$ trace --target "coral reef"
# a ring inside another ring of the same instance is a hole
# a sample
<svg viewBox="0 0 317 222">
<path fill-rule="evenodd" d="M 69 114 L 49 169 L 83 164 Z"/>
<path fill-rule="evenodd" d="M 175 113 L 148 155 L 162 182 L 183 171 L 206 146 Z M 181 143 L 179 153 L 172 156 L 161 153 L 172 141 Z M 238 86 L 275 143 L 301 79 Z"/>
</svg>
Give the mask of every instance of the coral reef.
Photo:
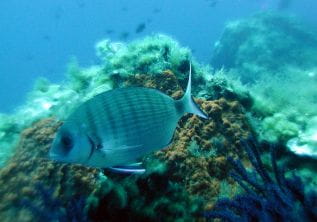
<svg viewBox="0 0 317 222">
<path fill-rule="evenodd" d="M 260 156 L 259 146 L 252 138 L 246 141 L 243 141 L 242 145 L 245 149 L 247 153 L 254 170 L 250 172 L 244 167 L 240 160 L 229 159 L 234 168 L 232 176 L 240 185 L 245 190 L 245 194 L 240 194 L 231 199 L 222 199 L 217 202 L 213 211 L 205 212 L 204 214 L 206 218 L 221 218 L 225 221 L 317 221 L 317 194 L 315 190 L 309 191 L 305 190 L 305 186 L 300 177 L 293 174 L 289 177 L 285 177 L 285 172 L 280 169 L 277 165 L 276 158 L 276 149 L 271 147 L 271 166 L 273 170 L 273 178 L 265 168 Z"/>
<path fill-rule="evenodd" d="M 308 134 L 313 135 L 312 130 L 307 131 L 310 122 L 315 118 L 317 107 L 315 99 L 316 98 L 317 68 L 317 33 L 307 25 L 303 24 L 298 18 L 272 13 L 261 13 L 246 19 L 232 22 L 227 25 L 221 38 L 216 44 L 212 62 L 213 66 L 217 69 L 224 68 L 230 78 L 239 78 L 243 84 L 245 84 L 253 98 L 253 105 L 251 110 L 256 129 L 261 138 L 273 142 L 281 141 L 285 144 L 289 144 L 290 150 L 297 150 L 299 146 L 306 147 L 306 155 L 314 156 L 314 148 L 311 144 L 316 144 L 311 136 L 302 136 Z"/>
</svg>

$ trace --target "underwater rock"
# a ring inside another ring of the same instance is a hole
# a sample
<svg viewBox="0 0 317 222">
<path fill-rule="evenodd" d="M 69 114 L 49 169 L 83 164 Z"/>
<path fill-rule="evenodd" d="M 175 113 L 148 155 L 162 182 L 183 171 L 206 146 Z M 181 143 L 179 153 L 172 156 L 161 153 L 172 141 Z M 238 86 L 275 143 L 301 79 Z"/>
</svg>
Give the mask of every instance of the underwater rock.
<svg viewBox="0 0 317 222">
<path fill-rule="evenodd" d="M 115 174 L 108 170 L 103 171 L 79 165 L 56 163 L 47 159 L 48 151 L 55 133 L 61 123 L 51 118 L 41 120 L 23 131 L 18 145 L 13 156 L 0 171 L 1 188 L 0 193 L 0 216 L 6 221 L 10 221 L 14 218 L 20 221 L 38 221 L 46 214 L 48 218 L 72 218 L 71 209 L 77 209 L 79 205 L 83 207 L 85 215 L 90 221 L 116 221 L 134 218 L 139 221 L 172 221 L 179 219 L 187 221 L 196 220 L 199 211 L 211 209 L 219 195 L 232 196 L 237 192 L 237 185 L 232 179 L 228 179 L 228 173 L 231 167 L 225 159 L 228 154 L 244 158 L 244 153 L 236 148 L 241 139 L 247 137 L 251 132 L 243 107 L 238 101 L 221 98 L 213 101 L 199 99 L 195 100 L 210 116 L 210 120 L 202 120 L 195 116 L 188 114 L 181 119 L 175 134 L 174 143 L 168 148 L 145 156 L 143 160 L 146 170 L 146 174 L 126 176 Z M 145 86 L 159 89 L 175 98 L 180 98 L 183 92 L 174 74 L 167 69 L 162 74 L 148 75 L 136 75 L 127 78 L 124 85 L 129 86 Z M 48 199 L 61 206 L 62 210 L 55 210 L 56 206 L 47 204 Z M 78 198 L 81 202 L 70 207 L 73 198 Z M 39 182 L 43 188 L 39 188 Z M 53 209 L 54 213 L 49 213 Z"/>
<path fill-rule="evenodd" d="M 217 69 L 225 68 L 226 69 L 234 69 L 238 72 L 242 82 L 253 82 L 263 75 L 270 73 L 274 73 L 277 75 L 282 72 L 290 66 L 303 70 L 307 70 L 316 67 L 317 59 L 317 36 L 308 25 L 299 22 L 297 18 L 271 12 L 269 13 L 266 12 L 257 14 L 249 18 L 232 22 L 227 25 L 220 39 L 215 45 L 212 60 L 212 65 Z"/>
<path fill-rule="evenodd" d="M 0 182 L 1 186 L 0 193 L 0 215 L 1 221 L 38 221 L 27 207 L 23 207 L 23 200 L 27 200 L 31 203 L 42 208 L 49 207 L 42 204 L 43 199 L 37 195 L 37 183 L 42 184 L 44 188 L 54 187 L 54 197 L 59 199 L 61 203 L 66 205 L 74 196 L 88 196 L 95 188 L 97 180 L 98 170 L 78 165 L 68 165 L 56 163 L 48 159 L 48 151 L 56 130 L 61 125 L 53 119 L 44 119 L 32 125 L 31 127 L 24 130 L 21 135 L 20 140 L 13 156 L 0 171 Z"/>
<path fill-rule="evenodd" d="M 191 59 L 191 54 L 189 49 L 181 46 L 177 41 L 166 35 L 160 34 L 154 34 L 156 35 L 149 36 L 139 40 L 134 41 L 128 44 L 121 42 L 112 42 L 108 40 L 103 40 L 96 44 L 97 54 L 104 64 L 106 69 L 111 74 L 120 74 L 121 76 L 125 76 L 133 74 L 157 74 L 161 73 L 165 70 L 170 69 L 176 75 L 178 79 L 182 79 L 182 73 L 186 73 L 189 69 L 188 61 Z"/>
<path fill-rule="evenodd" d="M 217 69 L 224 68 L 230 78 L 236 78 L 242 80 L 241 81 L 249 91 L 253 101 L 251 109 L 251 117 L 254 127 L 261 139 L 273 142 L 280 142 L 284 144 L 288 143 L 290 148 L 297 154 L 300 148 L 312 151 L 311 147 L 315 142 L 312 136 L 306 136 L 306 130 L 309 124 L 317 114 L 316 94 L 317 74 L 317 34 L 315 30 L 302 22 L 297 18 L 274 13 L 259 13 L 249 18 L 232 22 L 227 25 L 221 38 L 216 44 L 212 62 L 213 66 Z"/>
<path fill-rule="evenodd" d="M 201 99 L 196 99 L 196 101 L 209 116 L 210 120 L 203 120 L 195 116 L 188 114 L 181 119 L 178 127 L 174 136 L 174 141 L 169 148 L 157 152 L 152 156 L 144 160 L 147 162 L 159 159 L 158 160 L 166 165 L 168 174 L 172 181 L 176 181 L 183 186 L 190 195 L 204 199 L 205 207 L 213 204 L 215 198 L 221 193 L 221 184 L 226 184 L 231 187 L 234 193 L 236 184 L 227 179 L 230 168 L 226 160 L 227 154 L 243 157 L 243 152 L 236 149 L 236 145 L 239 144 L 240 140 L 249 136 L 252 131 L 245 114 L 243 106 L 236 100 L 228 100 L 221 98 L 217 100 L 209 101 Z M 152 75 L 139 75 L 127 81 L 128 85 L 152 87 L 160 90 L 176 99 L 181 97 L 183 93 L 176 78 L 171 71 L 167 70 L 160 75 L 150 76 Z"/>
<path fill-rule="evenodd" d="M 317 159 L 317 116 L 314 116 L 307 125 L 306 130 L 302 132 L 299 133 L 299 136 L 291 139 L 286 144 L 290 151 L 298 155 L 303 156 L 307 156 L 312 158 Z"/>
</svg>

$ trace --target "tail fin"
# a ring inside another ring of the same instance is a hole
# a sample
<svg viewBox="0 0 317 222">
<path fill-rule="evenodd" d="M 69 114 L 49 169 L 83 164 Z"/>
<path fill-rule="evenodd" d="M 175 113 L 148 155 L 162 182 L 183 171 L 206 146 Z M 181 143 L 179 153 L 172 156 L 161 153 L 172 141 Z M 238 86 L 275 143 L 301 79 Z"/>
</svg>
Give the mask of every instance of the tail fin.
<svg viewBox="0 0 317 222">
<path fill-rule="evenodd" d="M 187 86 L 186 91 L 184 95 L 179 101 L 182 107 L 184 112 L 192 113 L 206 119 L 208 119 L 208 117 L 199 107 L 195 102 L 191 94 L 191 62 L 190 64 L 189 77 Z"/>
</svg>

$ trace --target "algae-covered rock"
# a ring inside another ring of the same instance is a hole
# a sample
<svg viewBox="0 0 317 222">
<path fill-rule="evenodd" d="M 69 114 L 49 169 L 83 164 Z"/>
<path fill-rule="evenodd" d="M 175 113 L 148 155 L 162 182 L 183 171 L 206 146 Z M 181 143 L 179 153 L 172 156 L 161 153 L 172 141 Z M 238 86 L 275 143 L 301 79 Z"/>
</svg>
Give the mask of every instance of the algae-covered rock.
<svg viewBox="0 0 317 222">
<path fill-rule="evenodd" d="M 191 221 L 199 219 L 199 213 L 204 209 L 210 209 L 219 195 L 231 196 L 235 194 L 237 185 L 227 178 L 230 168 L 226 160 L 228 154 L 243 158 L 244 154 L 236 148 L 236 144 L 243 138 L 247 137 L 251 132 L 243 108 L 237 100 L 229 100 L 222 98 L 214 101 L 209 101 L 202 99 L 197 99 L 198 104 L 210 115 L 210 120 L 202 120 L 197 117 L 188 114 L 182 118 L 176 131 L 173 145 L 163 150 L 149 154 L 142 159 L 147 172 L 142 175 L 136 175 L 126 176 L 115 174 L 110 171 L 90 168 L 81 165 L 56 163 L 47 158 L 48 151 L 56 131 L 61 123 L 53 119 L 44 119 L 25 129 L 21 135 L 20 140 L 13 156 L 0 171 L 1 188 L 0 193 L 0 217 L 8 221 L 16 217 L 20 221 L 39 221 L 45 218 L 63 219 L 67 218 L 74 219 L 74 215 L 68 210 L 82 208 L 83 217 L 90 221 L 119 221 L 133 219 L 140 221 Z M 159 74 L 142 74 L 128 77 L 123 84 L 127 86 L 144 86 L 159 89 L 175 98 L 180 98 L 183 92 L 176 77 L 169 69 Z M 60 207 L 57 213 L 50 213 L 56 210 L 56 205 Z M 56 204 L 48 205 L 49 200 Z M 74 205 L 74 199 L 80 202 Z M 39 183 L 45 188 L 39 188 Z"/>
<path fill-rule="evenodd" d="M 0 194 L 0 213 L 1 221 L 38 221 L 37 215 L 32 214 L 32 208 L 25 206 L 24 201 L 28 201 L 29 205 L 36 206 L 45 213 L 50 213 L 47 206 L 43 205 L 45 199 L 38 195 L 38 183 L 45 188 L 53 189 L 54 193 L 52 195 L 61 202 L 61 207 L 65 206 L 73 198 L 77 196 L 87 196 L 95 189 L 98 176 L 98 170 L 77 165 L 69 165 L 56 163 L 48 159 L 48 152 L 56 129 L 61 125 L 53 119 L 44 119 L 24 130 L 21 136 L 14 154 L 4 167 L 0 169 L 0 181 L 1 185 Z"/>
<path fill-rule="evenodd" d="M 258 80 L 263 75 L 277 75 L 282 73 L 290 67 L 295 67 L 304 70 L 308 70 L 316 67 L 317 59 L 317 37 L 313 30 L 307 25 L 300 22 L 298 18 L 274 13 L 261 13 L 246 19 L 230 22 L 226 27 L 219 41 L 215 44 L 212 62 L 213 67 L 219 69 L 223 67 L 226 69 L 236 69 L 243 82 L 253 82 Z"/>
<path fill-rule="evenodd" d="M 62 220 L 76 220 L 74 213 L 83 208 L 79 214 L 86 221 L 126 221 L 132 218 L 136 221 L 188 221 L 199 220 L 201 211 L 211 209 L 218 196 L 232 196 L 238 192 L 236 183 L 228 177 L 230 169 L 226 159 L 228 155 L 244 158 L 244 153 L 236 147 L 239 141 L 252 133 L 244 108 L 250 109 L 252 100 L 246 90 L 237 90 L 236 85 L 226 79 L 224 70 L 212 75 L 208 67 L 200 65 L 192 58 L 188 49 L 182 47 L 174 40 L 164 35 L 155 35 L 127 44 L 104 41 L 97 44 L 97 53 L 101 60 L 101 64 L 89 67 L 80 67 L 76 60 L 72 60 L 68 67 L 66 80 L 59 84 L 53 84 L 44 79 L 40 79 L 30 94 L 26 103 L 14 114 L 2 121 L 8 123 L 1 128 L 3 138 L 7 138 L 10 146 L 17 137 L 21 138 L 15 149 L 11 149 L 12 156 L 0 170 L 0 181 L 6 184 L 0 189 L 0 216 L 8 221 L 17 218 L 21 221 Z M 107 170 L 89 168 L 82 165 L 57 163 L 48 159 L 48 150 L 58 128 L 62 122 L 76 106 L 99 93 L 117 87 L 139 86 L 157 89 L 177 100 L 183 96 L 187 82 L 190 62 L 192 66 L 193 82 L 193 95 L 201 97 L 195 100 L 209 116 L 209 120 L 203 120 L 190 114 L 184 116 L 180 121 L 171 146 L 157 152 L 146 155 L 142 160 L 147 172 L 142 175 L 119 175 Z M 21 123 L 16 119 L 21 118 Z"/>
<path fill-rule="evenodd" d="M 308 125 L 317 114 L 316 91 L 317 77 L 317 32 L 302 22 L 297 18 L 279 14 L 271 13 L 260 13 L 249 18 L 232 22 L 227 25 L 222 36 L 215 46 L 215 50 L 212 61 L 213 66 L 217 69 L 224 68 L 229 78 L 238 78 L 250 92 L 253 102 L 251 111 L 253 115 L 252 119 L 256 130 L 262 139 L 268 140 L 274 142 L 278 141 L 286 144 L 289 139 L 294 138 L 298 139 L 306 129 Z M 306 140 L 301 139 L 302 143 L 309 143 L 314 142 Z"/>
<path fill-rule="evenodd" d="M 118 73 L 121 75 L 128 75 L 140 73 L 145 74 L 158 74 L 165 70 L 170 69 L 178 77 L 189 69 L 188 61 L 191 59 L 191 53 L 189 49 L 184 47 L 181 47 L 177 41 L 163 34 L 156 34 L 143 39 L 134 41 L 128 44 L 122 43 L 113 43 L 108 40 L 104 40 L 96 44 L 97 53 L 102 60 L 106 65 L 105 69 L 106 69 L 113 73 Z"/>
</svg>

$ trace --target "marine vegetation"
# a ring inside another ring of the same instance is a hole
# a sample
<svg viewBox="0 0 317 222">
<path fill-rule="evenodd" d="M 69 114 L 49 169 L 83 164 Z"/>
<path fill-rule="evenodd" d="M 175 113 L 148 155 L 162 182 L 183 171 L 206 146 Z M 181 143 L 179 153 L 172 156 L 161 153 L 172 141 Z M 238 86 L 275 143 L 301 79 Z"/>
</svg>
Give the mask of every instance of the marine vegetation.
<svg viewBox="0 0 317 222">
<path fill-rule="evenodd" d="M 247 170 L 243 165 L 241 161 L 228 157 L 233 167 L 232 178 L 243 188 L 244 193 L 236 195 L 233 199 L 225 198 L 218 200 L 214 207 L 214 210 L 205 212 L 204 216 L 209 219 L 214 218 L 220 218 L 225 221 L 302 221 L 317 221 L 317 194 L 316 190 L 308 191 L 305 189 L 305 185 L 302 181 L 301 178 L 293 173 L 290 177 L 286 177 L 283 167 L 278 167 L 276 159 L 276 147 L 270 145 L 271 162 L 271 166 L 273 170 L 273 176 L 269 173 L 261 159 L 259 146 L 254 139 L 249 138 L 248 140 L 242 142 L 241 145 L 245 150 L 252 165 L 253 169 L 252 171 Z"/>
</svg>

